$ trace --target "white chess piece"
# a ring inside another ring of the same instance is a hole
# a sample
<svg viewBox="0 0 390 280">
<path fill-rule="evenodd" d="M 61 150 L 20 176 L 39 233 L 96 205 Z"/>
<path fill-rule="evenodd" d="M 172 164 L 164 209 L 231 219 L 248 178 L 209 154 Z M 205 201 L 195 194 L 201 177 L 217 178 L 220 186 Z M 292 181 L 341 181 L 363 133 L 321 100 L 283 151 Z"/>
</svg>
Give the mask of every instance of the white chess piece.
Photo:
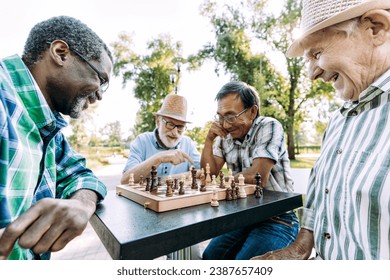
<svg viewBox="0 0 390 280">
<path fill-rule="evenodd" d="M 240 174 L 238 178 L 239 184 L 238 183 L 239 189 L 239 195 L 238 193 L 239 198 L 246 198 L 247 196 L 245 189 L 245 179 L 243 175 L 244 174 Z"/>
<path fill-rule="evenodd" d="M 132 173 L 129 174 L 129 178 L 128 185 L 130 186 L 134 186 L 134 174 Z"/>
<path fill-rule="evenodd" d="M 213 196 L 211 202 L 211 206 L 215 207 L 219 206 L 219 204 L 217 194 L 216 188 L 213 188 Z"/>
<path fill-rule="evenodd" d="M 211 185 L 215 186 L 216 184 L 217 186 L 216 177 L 215 175 L 214 175 L 212 175 L 212 180 Z"/>
<path fill-rule="evenodd" d="M 208 162 L 206 165 L 206 185 L 212 185 L 212 179 L 210 175 L 210 167 Z"/>
</svg>

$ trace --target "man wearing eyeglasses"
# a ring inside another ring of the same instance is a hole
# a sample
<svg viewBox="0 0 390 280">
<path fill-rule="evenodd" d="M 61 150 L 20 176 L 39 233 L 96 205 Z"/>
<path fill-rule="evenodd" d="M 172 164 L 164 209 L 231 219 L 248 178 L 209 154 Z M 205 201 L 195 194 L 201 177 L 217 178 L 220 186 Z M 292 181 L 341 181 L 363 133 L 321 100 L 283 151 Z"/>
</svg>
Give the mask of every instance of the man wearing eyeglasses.
<svg viewBox="0 0 390 280">
<path fill-rule="evenodd" d="M 274 118 L 259 116 L 259 103 L 258 94 L 253 87 L 242 82 L 233 81 L 224 85 L 217 94 L 216 99 L 218 103 L 217 113 L 206 138 L 201 160 L 202 168 L 209 164 L 211 174 L 218 174 L 225 163 L 232 172 L 237 182 L 239 174 L 244 174 L 246 184 L 253 184 L 256 173 L 260 173 L 263 187 L 267 190 L 289 192 L 293 192 L 293 181 L 291 177 L 290 164 L 284 138 L 284 132 L 281 124 Z M 203 259 L 230 259 L 247 260 L 261 252 L 266 252 L 285 247 L 294 241 L 298 233 L 299 225 L 295 213 L 289 212 L 270 219 L 254 226 L 239 229 L 222 235 L 212 239 L 203 254 Z"/>
<path fill-rule="evenodd" d="M 187 136 L 182 135 L 186 129 L 187 119 L 187 102 L 184 97 L 176 94 L 170 94 L 165 98 L 161 108 L 156 114 L 156 129 L 151 132 L 146 132 L 137 136 L 135 140 L 131 143 L 129 157 L 122 176 L 121 183 L 126 184 L 129 182 L 130 174 L 133 174 L 134 181 L 138 182 L 141 175 L 145 178 L 150 176 L 150 170 L 154 164 L 157 168 L 157 176 L 162 177 L 172 176 L 173 177 L 178 177 L 183 173 L 187 173 L 193 165 L 198 170 L 200 167 L 200 156 L 195 143 Z"/>
<path fill-rule="evenodd" d="M 107 46 L 88 26 L 76 19 L 63 16 L 48 19 L 34 26 L 29 35 L 21 59 L 17 54 L 0 60 L 0 223 L 0 259 L 50 259 L 50 252 L 60 251 L 71 240 L 82 233 L 96 208 L 96 203 L 106 196 L 106 187 L 85 165 L 85 158 L 73 151 L 61 131 L 67 124 L 61 115 L 68 115 L 72 118 L 78 118 L 84 109 L 102 98 L 103 92 L 107 89 L 112 68 L 113 59 Z"/>
</svg>

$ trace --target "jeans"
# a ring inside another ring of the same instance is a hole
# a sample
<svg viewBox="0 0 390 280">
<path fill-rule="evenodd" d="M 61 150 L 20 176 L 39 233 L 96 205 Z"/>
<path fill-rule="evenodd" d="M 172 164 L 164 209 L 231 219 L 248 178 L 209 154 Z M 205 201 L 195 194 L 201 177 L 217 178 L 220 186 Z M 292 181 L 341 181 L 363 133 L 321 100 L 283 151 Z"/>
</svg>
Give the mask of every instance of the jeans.
<svg viewBox="0 0 390 280">
<path fill-rule="evenodd" d="M 267 252 L 283 248 L 292 243 L 295 239 L 299 230 L 299 223 L 296 215 L 292 211 L 278 216 L 249 227 L 241 228 L 213 238 L 203 253 L 203 259 L 208 260 L 247 260 L 255 256 L 261 255 Z"/>
</svg>

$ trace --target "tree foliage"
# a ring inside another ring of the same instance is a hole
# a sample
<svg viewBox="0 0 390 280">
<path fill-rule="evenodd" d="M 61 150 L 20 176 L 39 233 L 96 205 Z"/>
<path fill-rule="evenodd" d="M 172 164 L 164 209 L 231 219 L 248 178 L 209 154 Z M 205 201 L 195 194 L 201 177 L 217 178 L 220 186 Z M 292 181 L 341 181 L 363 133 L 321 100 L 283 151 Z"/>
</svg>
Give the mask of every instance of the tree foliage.
<svg viewBox="0 0 390 280">
<path fill-rule="evenodd" d="M 135 135 L 147 131 L 152 131 L 155 127 L 155 120 L 154 113 L 159 110 L 166 95 L 173 92 L 175 87 L 179 81 L 179 72 L 176 68 L 181 61 L 181 42 L 173 42 L 172 38 L 168 35 L 162 34 L 156 38 L 148 42 L 146 47 L 147 53 L 139 55 L 134 52 L 133 47 L 133 40 L 131 35 L 127 33 L 121 33 L 117 41 L 113 43 L 115 61 L 114 66 L 114 75 L 123 77 L 123 86 L 130 82 L 134 82 L 134 95 L 138 100 L 140 104 L 140 108 L 137 114 L 136 123 L 134 129 Z"/>
<path fill-rule="evenodd" d="M 231 76 L 232 80 L 240 80 L 252 85 L 258 90 L 261 103 L 261 114 L 277 118 L 283 125 L 287 135 L 287 145 L 290 158 L 295 159 L 294 129 L 302 122 L 306 114 L 305 105 L 308 100 L 329 96 L 330 86 L 321 82 L 309 82 L 304 71 L 304 62 L 302 58 L 288 58 L 285 54 L 293 39 L 294 31 L 297 27 L 301 9 L 301 1 L 286 0 L 283 11 L 276 15 L 265 10 L 268 0 L 251 0 L 243 1 L 238 5 L 224 5 L 220 8 L 216 1 L 206 0 L 202 7 L 202 14 L 208 17 L 214 29 L 215 37 L 215 43 L 208 43 L 195 55 L 190 56 L 188 60 L 191 65 L 190 69 L 197 70 L 207 58 L 216 61 L 216 74 L 222 69 Z M 286 68 L 285 74 L 277 68 L 266 54 L 266 50 L 279 53 L 284 57 Z M 252 52 L 252 46 L 256 39 L 264 52 Z"/>
</svg>

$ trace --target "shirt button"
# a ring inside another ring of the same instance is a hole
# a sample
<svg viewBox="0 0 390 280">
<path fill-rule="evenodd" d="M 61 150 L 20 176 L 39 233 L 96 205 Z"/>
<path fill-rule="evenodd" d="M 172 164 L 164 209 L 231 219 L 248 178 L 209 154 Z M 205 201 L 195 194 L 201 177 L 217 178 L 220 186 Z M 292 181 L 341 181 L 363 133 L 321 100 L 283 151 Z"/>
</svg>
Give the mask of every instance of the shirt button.
<svg viewBox="0 0 390 280">
<path fill-rule="evenodd" d="M 342 149 L 337 149 L 336 153 L 339 154 L 343 153 L 342 152 Z"/>
<path fill-rule="evenodd" d="M 324 236 L 326 239 L 330 239 L 331 237 L 332 236 L 328 233 L 325 233 Z"/>
<path fill-rule="evenodd" d="M 167 166 L 165 166 L 165 169 L 167 169 Z"/>
<path fill-rule="evenodd" d="M 167 171 L 163 172 L 166 174 L 167 174 Z"/>
<path fill-rule="evenodd" d="M 327 188 L 325 188 L 325 193 L 328 194 L 329 193 L 329 189 Z"/>
</svg>

